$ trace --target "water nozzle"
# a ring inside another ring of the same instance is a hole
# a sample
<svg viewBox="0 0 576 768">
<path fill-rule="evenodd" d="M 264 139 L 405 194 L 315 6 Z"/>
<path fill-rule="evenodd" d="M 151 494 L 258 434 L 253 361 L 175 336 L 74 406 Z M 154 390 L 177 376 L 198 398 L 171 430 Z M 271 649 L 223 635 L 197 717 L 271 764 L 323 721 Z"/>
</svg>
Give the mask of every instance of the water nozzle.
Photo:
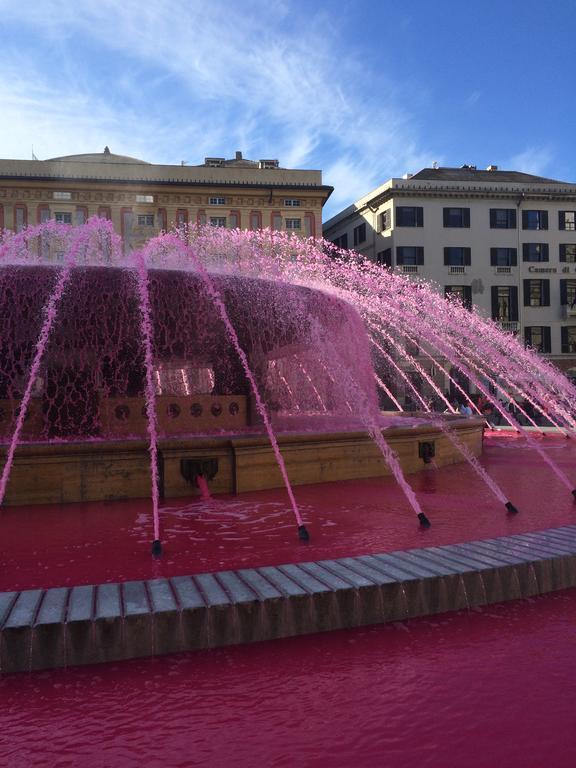
<svg viewBox="0 0 576 768">
<path fill-rule="evenodd" d="M 162 554 L 162 545 L 160 540 L 157 539 L 153 541 L 151 550 L 153 558 L 160 558 Z"/>
<path fill-rule="evenodd" d="M 304 524 L 298 526 L 298 536 L 299 540 L 308 542 L 310 540 L 310 536 L 309 533 L 306 528 Z"/>
<path fill-rule="evenodd" d="M 425 514 L 426 513 L 420 512 L 422 513 L 418 513 L 418 518 L 420 522 L 421 527 L 425 528 L 429 528 L 431 526 L 431 522 L 430 521 Z"/>
<path fill-rule="evenodd" d="M 508 500 L 505 504 L 506 509 L 507 509 L 510 514 L 516 514 L 520 511 L 509 501 Z"/>
</svg>

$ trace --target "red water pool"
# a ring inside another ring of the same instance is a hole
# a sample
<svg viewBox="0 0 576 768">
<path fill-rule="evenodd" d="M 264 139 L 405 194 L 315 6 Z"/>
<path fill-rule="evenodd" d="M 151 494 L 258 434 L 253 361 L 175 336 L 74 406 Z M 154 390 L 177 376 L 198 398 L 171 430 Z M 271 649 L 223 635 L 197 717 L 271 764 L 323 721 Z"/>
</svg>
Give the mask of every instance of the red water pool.
<svg viewBox="0 0 576 768">
<path fill-rule="evenodd" d="M 90 768 L 169 768 L 195 766 L 210 768 L 294 768 L 341 768 L 379 766 L 390 768 L 571 768 L 576 762 L 575 714 L 576 678 L 572 661 L 576 654 L 576 590 L 526 601 L 404 623 L 142 661 L 0 678 L 0 765 L 15 768 L 64 766 Z"/>
<path fill-rule="evenodd" d="M 433 527 L 423 531 L 402 493 L 392 479 L 373 479 L 295 487 L 295 494 L 312 539 L 307 545 L 297 541 L 296 524 L 284 489 L 244 494 L 238 497 L 220 496 L 205 502 L 198 497 L 168 501 L 162 508 L 161 519 L 164 557 L 156 562 L 149 556 L 152 537 L 151 503 L 143 501 L 3 508 L 0 514 L 0 590 L 22 589 L 136 579 L 372 553 L 497 536 L 576 523 L 576 505 L 571 494 L 533 450 L 514 437 L 488 437 L 481 462 L 521 513 L 511 517 L 467 463 L 411 475 L 410 481 Z M 547 436 L 540 443 L 576 485 L 576 441 Z"/>
</svg>

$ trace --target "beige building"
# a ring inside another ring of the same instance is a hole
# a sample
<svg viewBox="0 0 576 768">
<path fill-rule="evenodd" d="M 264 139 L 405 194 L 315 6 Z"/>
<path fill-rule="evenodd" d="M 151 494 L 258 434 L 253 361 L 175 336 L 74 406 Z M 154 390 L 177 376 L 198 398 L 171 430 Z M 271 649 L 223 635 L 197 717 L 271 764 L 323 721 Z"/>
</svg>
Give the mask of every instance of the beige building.
<svg viewBox="0 0 576 768">
<path fill-rule="evenodd" d="M 174 225 L 198 223 L 244 229 L 272 228 L 314 237 L 321 234 L 322 208 L 332 191 L 331 187 L 323 185 L 321 171 L 281 169 L 277 160 L 248 161 L 237 151 L 234 159 L 206 158 L 202 165 L 157 165 L 129 157 L 112 154 L 107 146 L 102 153 L 75 155 L 44 160 L 0 160 L 0 226 L 17 231 L 52 218 L 63 223 L 78 224 L 95 215 L 111 219 L 127 250 L 136 247 L 153 235 Z"/>
<path fill-rule="evenodd" d="M 500 171 L 495 165 L 481 171 L 472 165 L 459 168 L 427 168 L 413 175 L 391 179 L 327 221 L 324 226 L 324 237 L 342 247 L 354 249 L 368 258 L 399 272 L 433 281 L 446 294 L 457 294 L 465 303 L 497 321 L 504 330 L 514 333 L 566 370 L 576 367 L 576 185 L 514 171 Z"/>
</svg>

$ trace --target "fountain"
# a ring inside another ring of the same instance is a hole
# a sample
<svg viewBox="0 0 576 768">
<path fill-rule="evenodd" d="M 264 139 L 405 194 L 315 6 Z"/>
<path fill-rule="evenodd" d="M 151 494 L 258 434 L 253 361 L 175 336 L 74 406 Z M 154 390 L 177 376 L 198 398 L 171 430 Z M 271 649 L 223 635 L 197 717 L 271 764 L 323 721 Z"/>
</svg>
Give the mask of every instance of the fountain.
<svg viewBox="0 0 576 768">
<path fill-rule="evenodd" d="M 486 419 L 497 414 L 575 498 L 574 483 L 542 443 L 548 429 L 569 438 L 576 424 L 573 387 L 561 373 L 485 319 L 452 301 L 445 301 L 423 283 L 411 281 L 329 244 L 268 231 L 243 232 L 212 228 L 186 228 L 154 238 L 141 251 L 125 254 L 109 223 L 97 218 L 78 228 L 50 222 L 17 234 L 5 233 L 0 245 L 0 314 L 4 319 L 0 347 L 0 502 L 7 506 L 151 498 L 152 554 L 163 555 L 162 510 L 172 499 L 197 494 L 207 504 L 215 494 L 285 487 L 301 543 L 314 539 L 314 520 L 304 518 L 294 485 L 393 475 L 407 507 L 425 531 L 432 521 L 405 475 L 420 470 L 430 473 L 459 461 L 467 462 L 504 511 L 515 516 L 519 508 L 479 460 Z M 251 640 L 291 633 L 282 613 L 303 600 L 313 600 L 319 624 L 306 620 L 297 631 L 313 631 L 441 610 L 499 599 L 505 594 L 535 594 L 532 573 L 544 574 L 544 567 L 518 558 L 515 543 L 515 582 L 506 570 L 506 589 L 490 579 L 478 589 L 478 567 L 510 566 L 505 550 L 422 554 L 422 558 L 356 557 L 335 561 L 204 574 L 98 586 L 0 593 L 0 617 L 6 649 L 20 642 L 14 615 L 27 617 L 27 629 L 42 625 L 46 644 L 53 643 L 50 616 L 66 624 L 68 663 L 78 663 L 137 655 L 193 647 L 234 642 L 240 623 Z M 161 623 L 181 622 L 185 612 L 188 629 L 161 635 Z M 255 602 L 270 614 L 254 631 Z M 476 417 L 462 417 L 453 399 L 469 404 Z M 540 544 L 540 553 L 567 546 L 556 539 Z M 337 592 L 344 602 L 326 616 L 327 604 Z M 44 651 L 35 659 L 27 664 L 51 666 Z M 416 413 L 403 413 L 401 400 L 415 404 Z M 571 583 L 568 576 L 554 580 L 554 588 Z M 235 620 L 220 621 L 224 610 L 233 611 Z M 17 651 L 9 668 L 21 668 Z M 142 631 L 153 642 L 142 646 Z M 107 648 L 105 659 L 94 648 Z"/>
</svg>

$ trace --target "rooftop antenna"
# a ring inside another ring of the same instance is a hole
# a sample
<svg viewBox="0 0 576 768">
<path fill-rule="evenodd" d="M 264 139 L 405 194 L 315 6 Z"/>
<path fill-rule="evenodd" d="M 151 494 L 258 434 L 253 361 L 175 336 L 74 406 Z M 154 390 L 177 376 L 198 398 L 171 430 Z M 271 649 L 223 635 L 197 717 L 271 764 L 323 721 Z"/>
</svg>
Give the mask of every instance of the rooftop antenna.
<svg viewBox="0 0 576 768">
<path fill-rule="evenodd" d="M 33 145 L 32 144 L 31 152 L 32 160 L 38 160 L 38 158 L 35 154 L 33 149 Z"/>
<path fill-rule="evenodd" d="M 438 170 L 438 162 L 434 160 L 432 163 L 432 169 L 436 170 L 437 168 Z"/>
</svg>

